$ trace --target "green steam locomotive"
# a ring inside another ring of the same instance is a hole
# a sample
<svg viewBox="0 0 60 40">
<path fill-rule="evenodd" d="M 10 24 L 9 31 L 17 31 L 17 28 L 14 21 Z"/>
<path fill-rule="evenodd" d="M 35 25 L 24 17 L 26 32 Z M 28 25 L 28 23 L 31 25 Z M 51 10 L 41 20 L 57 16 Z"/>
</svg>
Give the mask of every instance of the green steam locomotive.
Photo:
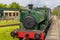
<svg viewBox="0 0 60 40">
<path fill-rule="evenodd" d="M 50 8 L 46 8 L 40 7 L 41 8 L 36 7 L 38 8 L 33 8 L 33 5 L 31 4 L 27 6 L 29 6 L 29 9 L 27 10 L 21 10 L 20 17 L 20 23 L 21 21 L 20 28 L 22 29 L 18 29 L 16 30 L 11 32 L 11 36 L 14 37 L 16 37 L 20 39 L 21 40 L 24 38 L 31 40 L 44 40 L 50 26 L 49 25 L 51 24 L 52 20 L 51 15 L 52 17 L 51 13 L 51 9 Z"/>
</svg>

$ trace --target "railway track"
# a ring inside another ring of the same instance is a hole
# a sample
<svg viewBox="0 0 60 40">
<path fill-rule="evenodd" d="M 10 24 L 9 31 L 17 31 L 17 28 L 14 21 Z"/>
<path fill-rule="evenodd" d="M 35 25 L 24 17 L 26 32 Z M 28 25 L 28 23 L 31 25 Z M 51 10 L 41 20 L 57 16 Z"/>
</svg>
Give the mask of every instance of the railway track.
<svg viewBox="0 0 60 40">
<path fill-rule="evenodd" d="M 60 23 L 59 25 L 60 21 L 57 20 L 59 19 L 55 16 L 54 15 L 53 21 L 51 25 L 51 27 L 50 27 L 45 40 L 60 40 L 60 35 L 59 37 L 60 33 L 59 35 L 60 30 L 59 32 Z"/>
<path fill-rule="evenodd" d="M 7 25 L 0 25 L 0 27 L 12 26 L 16 26 L 20 24 L 9 24 Z"/>
</svg>

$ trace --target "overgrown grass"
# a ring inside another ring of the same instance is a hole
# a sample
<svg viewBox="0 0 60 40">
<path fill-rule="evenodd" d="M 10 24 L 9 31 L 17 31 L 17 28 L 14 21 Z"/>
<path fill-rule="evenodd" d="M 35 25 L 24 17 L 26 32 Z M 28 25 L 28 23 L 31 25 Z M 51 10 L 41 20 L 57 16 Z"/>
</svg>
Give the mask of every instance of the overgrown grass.
<svg viewBox="0 0 60 40">
<path fill-rule="evenodd" d="M 20 23 L 19 20 L 0 20 L 0 25 L 4 25 L 11 24 L 16 24 Z"/>
<path fill-rule="evenodd" d="M 11 26 L 7 27 L 0 27 L 0 40 L 19 40 L 16 38 L 13 39 L 10 35 L 11 31 L 13 31 L 15 29 L 19 28 L 19 26 Z"/>
</svg>

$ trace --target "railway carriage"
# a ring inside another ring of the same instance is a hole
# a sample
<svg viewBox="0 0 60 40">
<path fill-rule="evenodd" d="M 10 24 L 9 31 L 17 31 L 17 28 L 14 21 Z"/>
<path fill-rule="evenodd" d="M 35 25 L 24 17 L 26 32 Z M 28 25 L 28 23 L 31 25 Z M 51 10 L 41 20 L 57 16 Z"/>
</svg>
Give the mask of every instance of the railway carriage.
<svg viewBox="0 0 60 40">
<path fill-rule="evenodd" d="M 29 7 L 29 9 L 24 11 L 22 10 L 20 14 L 20 20 L 21 24 L 20 25 L 20 29 L 15 30 L 11 32 L 11 36 L 14 37 L 16 37 L 20 39 L 21 40 L 24 38 L 31 40 L 44 40 L 46 35 L 49 28 L 48 24 L 49 26 L 51 23 L 51 9 L 49 8 L 42 8 L 44 7 L 37 8 L 32 8 L 33 5 L 30 4 Z"/>
</svg>

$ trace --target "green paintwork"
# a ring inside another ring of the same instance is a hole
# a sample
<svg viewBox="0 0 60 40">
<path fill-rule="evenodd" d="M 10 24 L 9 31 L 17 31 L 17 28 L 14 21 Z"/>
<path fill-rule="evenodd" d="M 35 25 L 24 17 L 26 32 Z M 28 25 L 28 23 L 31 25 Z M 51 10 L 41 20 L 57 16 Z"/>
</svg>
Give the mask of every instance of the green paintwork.
<svg viewBox="0 0 60 40">
<path fill-rule="evenodd" d="M 28 10 L 24 11 L 23 10 L 20 14 L 20 21 L 23 21 L 25 17 L 29 15 L 33 16 L 37 24 L 35 26 L 34 30 L 37 30 L 38 28 L 38 24 L 44 20 L 47 20 L 44 22 L 45 24 L 42 23 L 40 26 L 40 30 L 44 30 L 46 25 L 47 25 L 49 20 L 48 21 L 49 17 L 49 10 L 51 9 L 46 8 L 48 9 L 42 8 L 38 9 L 34 9 L 30 10 L 30 14 Z M 22 23 L 21 26 L 22 24 L 21 28 L 25 29 Z"/>
</svg>

